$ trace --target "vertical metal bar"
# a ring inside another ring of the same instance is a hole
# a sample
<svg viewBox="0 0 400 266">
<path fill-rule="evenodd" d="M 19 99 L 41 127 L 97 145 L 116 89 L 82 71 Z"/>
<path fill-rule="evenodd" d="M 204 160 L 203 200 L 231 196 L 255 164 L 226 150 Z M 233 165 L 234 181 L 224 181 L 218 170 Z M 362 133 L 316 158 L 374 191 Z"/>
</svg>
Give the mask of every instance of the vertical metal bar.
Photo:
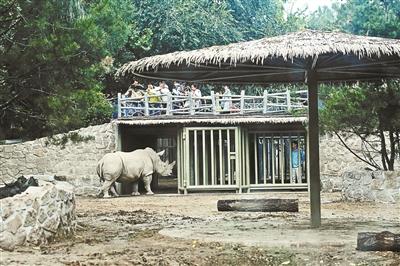
<svg viewBox="0 0 400 266">
<path fill-rule="evenodd" d="M 182 174 L 181 163 L 181 140 L 182 136 L 181 135 L 182 131 L 180 130 L 178 130 L 177 139 L 177 156 L 176 154 L 177 162 L 177 172 L 178 190 L 178 194 L 180 193 L 181 185 L 182 182 L 181 181 Z"/>
<path fill-rule="evenodd" d="M 270 137 L 271 145 L 271 157 L 272 179 L 272 183 L 275 184 L 275 171 L 276 173 L 275 164 L 275 149 L 274 140 L 274 136 L 275 135 L 271 134 L 271 139 Z"/>
<path fill-rule="evenodd" d="M 299 166 L 297 170 L 297 173 L 298 181 L 301 185 L 302 181 L 302 165 L 301 156 L 300 141 L 299 134 L 297 134 L 298 151 L 298 158 Z"/>
<path fill-rule="evenodd" d="M 249 151 L 249 135 L 247 129 L 245 131 L 245 159 L 246 177 L 246 182 L 244 182 L 244 184 L 247 188 L 247 191 L 249 191 L 250 181 L 250 168 Z"/>
<path fill-rule="evenodd" d="M 266 175 L 267 163 L 268 163 L 266 159 L 266 138 L 264 133 L 263 135 L 263 145 L 262 150 L 263 166 L 263 183 L 266 184 Z"/>
<path fill-rule="evenodd" d="M 223 163 L 224 165 L 223 159 L 223 155 L 222 138 L 222 133 L 220 128 L 219 131 L 219 156 L 220 162 L 219 160 L 220 170 L 220 185 L 223 185 L 224 183 Z"/>
<path fill-rule="evenodd" d="M 284 140 L 281 133 L 280 136 L 280 140 L 279 138 L 280 148 L 279 150 L 280 154 L 280 165 L 281 181 L 283 185 L 284 183 L 284 178 L 285 180 L 284 171 L 284 167 L 285 163 L 284 158 Z"/>
<path fill-rule="evenodd" d="M 230 129 L 228 129 L 226 130 L 227 134 L 227 167 L 228 173 L 227 171 L 228 175 L 228 184 L 230 185 L 232 184 L 231 179 L 231 170 L 230 168 L 231 164 L 230 159 L 231 161 L 230 154 Z"/>
<path fill-rule="evenodd" d="M 188 156 L 189 160 L 185 160 L 185 175 L 183 180 L 184 194 L 187 194 L 187 187 L 190 183 L 190 153 L 189 148 L 190 140 L 189 131 L 188 129 L 184 129 L 183 133 L 184 153 L 185 154 L 184 158 Z"/>
<path fill-rule="evenodd" d="M 194 170 L 195 186 L 198 186 L 198 158 L 197 153 L 198 155 L 197 136 L 197 130 L 193 130 L 194 138 Z"/>
<path fill-rule="evenodd" d="M 236 174 L 236 184 L 238 187 L 239 193 L 243 192 L 242 191 L 242 179 L 243 178 L 242 171 L 242 165 L 241 165 L 243 157 L 242 156 L 242 147 L 241 134 L 241 130 L 240 128 L 236 128 L 235 131 L 235 150 L 236 154 L 235 158 Z"/>
<path fill-rule="evenodd" d="M 215 186 L 215 173 L 214 156 L 214 130 L 211 129 L 210 132 L 210 144 L 211 150 L 210 148 L 211 160 L 211 185 Z"/>
<path fill-rule="evenodd" d="M 206 185 L 207 181 L 206 183 L 207 176 L 206 169 L 206 153 L 205 146 L 206 148 L 205 141 L 205 130 L 202 130 L 202 158 L 203 174 L 203 185 Z"/>
<path fill-rule="evenodd" d="M 258 134 L 254 133 L 254 153 L 255 169 L 255 184 L 258 184 L 258 142 L 257 135 Z"/>
<path fill-rule="evenodd" d="M 293 176 L 292 178 L 292 136 L 293 135 L 289 134 L 289 177 L 290 183 L 294 183 L 292 181 Z"/>
</svg>

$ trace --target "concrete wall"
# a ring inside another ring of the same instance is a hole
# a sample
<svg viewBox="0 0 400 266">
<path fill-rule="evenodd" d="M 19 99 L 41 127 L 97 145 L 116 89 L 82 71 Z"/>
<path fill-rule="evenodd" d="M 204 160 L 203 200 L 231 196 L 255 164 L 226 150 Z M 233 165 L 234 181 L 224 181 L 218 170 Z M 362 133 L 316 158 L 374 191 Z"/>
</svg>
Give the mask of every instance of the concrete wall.
<svg viewBox="0 0 400 266">
<path fill-rule="evenodd" d="M 99 179 L 96 173 L 96 166 L 97 162 L 104 154 L 114 151 L 116 146 L 115 137 L 115 125 L 111 123 L 84 128 L 76 131 L 83 136 L 91 136 L 95 138 L 86 142 L 73 143 L 69 142 L 63 147 L 51 144 L 47 144 L 48 138 L 43 138 L 18 144 L 8 145 L 0 145 L 0 177 L 6 182 L 11 180 L 20 175 L 28 175 L 32 174 L 39 175 L 50 175 L 65 176 L 68 182 L 72 183 L 76 187 L 75 194 L 93 194 L 97 191 L 93 188 L 100 186 Z"/>
</svg>

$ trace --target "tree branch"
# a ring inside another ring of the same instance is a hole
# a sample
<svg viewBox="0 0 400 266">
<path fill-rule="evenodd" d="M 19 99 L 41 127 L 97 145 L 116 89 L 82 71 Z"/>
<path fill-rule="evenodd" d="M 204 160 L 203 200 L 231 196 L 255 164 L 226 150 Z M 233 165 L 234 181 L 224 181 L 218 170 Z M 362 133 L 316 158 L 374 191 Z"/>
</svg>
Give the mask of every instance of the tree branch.
<svg viewBox="0 0 400 266">
<path fill-rule="evenodd" d="M 335 135 L 336 135 L 347 150 L 349 151 L 360 160 L 377 169 L 377 170 L 381 170 L 381 167 L 380 167 L 376 165 L 374 165 L 370 162 L 362 158 L 351 149 L 344 141 L 336 131 L 334 131 Z"/>
</svg>

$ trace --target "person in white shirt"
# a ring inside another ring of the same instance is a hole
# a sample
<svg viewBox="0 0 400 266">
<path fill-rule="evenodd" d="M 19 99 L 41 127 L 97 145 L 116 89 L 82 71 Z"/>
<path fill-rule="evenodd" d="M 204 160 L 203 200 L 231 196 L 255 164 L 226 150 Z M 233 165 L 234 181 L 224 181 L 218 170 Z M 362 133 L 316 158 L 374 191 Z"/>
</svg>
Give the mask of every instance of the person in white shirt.
<svg viewBox="0 0 400 266">
<path fill-rule="evenodd" d="M 201 99 L 198 99 L 198 97 L 202 97 L 202 93 L 201 92 L 197 87 L 197 85 L 193 84 L 191 85 L 192 95 L 193 99 L 194 97 L 193 102 L 195 103 L 195 107 L 200 107 L 201 103 Z"/>
</svg>

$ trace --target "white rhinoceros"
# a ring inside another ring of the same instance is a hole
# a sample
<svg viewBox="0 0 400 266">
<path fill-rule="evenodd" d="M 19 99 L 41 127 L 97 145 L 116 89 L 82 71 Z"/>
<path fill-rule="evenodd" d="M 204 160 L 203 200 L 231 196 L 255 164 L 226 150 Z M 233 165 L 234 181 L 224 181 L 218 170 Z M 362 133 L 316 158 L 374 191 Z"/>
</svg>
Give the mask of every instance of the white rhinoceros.
<svg viewBox="0 0 400 266">
<path fill-rule="evenodd" d="M 124 183 L 133 181 L 134 187 L 132 195 L 141 195 L 138 191 L 138 182 L 140 178 L 143 178 L 147 194 L 153 194 L 150 186 L 152 179 L 152 174 L 157 173 L 163 176 L 167 176 L 172 174 L 172 169 L 175 163 L 163 162 L 160 158 L 164 153 L 164 151 L 157 153 L 151 148 L 147 148 L 143 149 L 139 149 L 131 152 L 116 152 L 107 154 L 98 162 L 97 171 L 100 180 L 104 182 L 99 196 L 110 197 L 109 192 L 110 189 L 116 194 L 115 190 L 113 186 L 115 181 Z"/>
</svg>

